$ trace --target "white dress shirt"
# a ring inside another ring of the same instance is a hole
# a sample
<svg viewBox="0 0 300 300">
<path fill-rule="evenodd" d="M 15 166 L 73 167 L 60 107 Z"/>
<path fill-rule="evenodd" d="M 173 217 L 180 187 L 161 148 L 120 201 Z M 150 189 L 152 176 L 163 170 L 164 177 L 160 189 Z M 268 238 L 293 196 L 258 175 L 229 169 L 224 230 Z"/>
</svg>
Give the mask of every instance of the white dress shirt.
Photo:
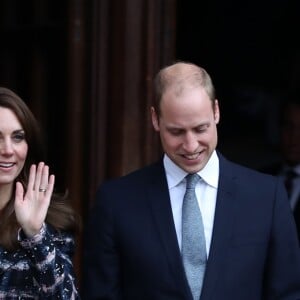
<svg viewBox="0 0 300 300">
<path fill-rule="evenodd" d="M 214 151 L 205 167 L 197 173 L 201 178 L 197 184 L 195 190 L 202 216 L 203 221 L 206 244 L 207 256 L 209 252 L 211 242 L 215 211 L 219 174 L 219 160 L 215 150 Z M 181 250 L 181 233 L 182 211 L 182 205 L 183 199 L 186 189 L 186 181 L 185 177 L 187 173 L 176 165 L 165 153 L 163 162 L 166 173 L 173 216 L 178 242 L 180 248 Z"/>
</svg>

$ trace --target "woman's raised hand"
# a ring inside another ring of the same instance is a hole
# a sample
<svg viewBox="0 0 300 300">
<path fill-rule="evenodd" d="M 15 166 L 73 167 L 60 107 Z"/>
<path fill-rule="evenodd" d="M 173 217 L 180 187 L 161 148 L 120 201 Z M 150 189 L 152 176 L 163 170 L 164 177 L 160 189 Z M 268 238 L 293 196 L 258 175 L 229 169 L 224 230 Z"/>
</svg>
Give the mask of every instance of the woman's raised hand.
<svg viewBox="0 0 300 300">
<path fill-rule="evenodd" d="M 31 166 L 30 171 L 28 185 L 26 192 L 23 186 L 20 182 L 16 182 L 15 204 L 15 211 L 17 220 L 27 237 L 32 237 L 37 234 L 40 230 L 45 220 L 50 202 L 54 186 L 55 179 L 54 175 L 49 175 L 49 167 L 42 162 L 40 162 L 37 167 L 34 165 Z"/>
</svg>

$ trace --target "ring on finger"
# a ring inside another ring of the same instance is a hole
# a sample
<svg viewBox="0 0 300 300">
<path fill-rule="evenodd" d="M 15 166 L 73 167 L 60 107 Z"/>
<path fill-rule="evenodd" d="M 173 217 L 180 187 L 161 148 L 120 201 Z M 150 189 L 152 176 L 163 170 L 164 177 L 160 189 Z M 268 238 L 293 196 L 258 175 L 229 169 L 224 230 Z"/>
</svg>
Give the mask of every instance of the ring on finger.
<svg viewBox="0 0 300 300">
<path fill-rule="evenodd" d="M 46 188 L 44 188 L 40 187 L 39 190 L 39 192 L 46 192 Z"/>
</svg>

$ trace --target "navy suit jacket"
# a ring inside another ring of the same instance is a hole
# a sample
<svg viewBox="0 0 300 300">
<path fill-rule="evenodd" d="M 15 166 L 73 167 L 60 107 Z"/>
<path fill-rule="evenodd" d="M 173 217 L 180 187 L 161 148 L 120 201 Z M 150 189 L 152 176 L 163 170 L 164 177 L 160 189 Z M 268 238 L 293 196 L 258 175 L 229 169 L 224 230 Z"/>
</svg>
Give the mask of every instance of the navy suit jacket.
<svg viewBox="0 0 300 300">
<path fill-rule="evenodd" d="M 95 206 L 91 215 L 84 246 L 83 300 L 107 299 L 150 300 L 191 300 L 192 298 L 185 275 L 176 235 L 165 173 L 162 161 L 147 167 L 115 180 L 102 184 L 98 191 Z M 281 182 L 273 176 L 262 174 L 230 162 L 218 154 L 220 161 L 220 175 L 212 239 L 202 291 L 201 300 L 235 300 L 281 299 L 290 300 L 300 299 L 300 254 L 295 225 L 284 188 Z"/>
<path fill-rule="evenodd" d="M 281 163 L 277 163 L 260 169 L 261 172 L 269 174 L 276 176 L 278 176 L 281 172 L 283 168 L 283 164 Z M 299 194 L 298 199 L 295 208 L 293 209 L 293 213 L 297 229 L 298 235 L 298 239 L 300 242 L 300 196 Z"/>
</svg>

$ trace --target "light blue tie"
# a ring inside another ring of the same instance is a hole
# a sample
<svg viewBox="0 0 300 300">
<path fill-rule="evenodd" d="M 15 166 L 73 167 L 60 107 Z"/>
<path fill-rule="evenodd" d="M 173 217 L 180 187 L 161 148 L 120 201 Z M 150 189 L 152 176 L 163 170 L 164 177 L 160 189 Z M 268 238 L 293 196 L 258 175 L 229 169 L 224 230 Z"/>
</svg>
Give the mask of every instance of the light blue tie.
<svg viewBox="0 0 300 300">
<path fill-rule="evenodd" d="M 194 300 L 199 300 L 201 292 L 207 257 L 204 230 L 201 214 L 195 192 L 195 187 L 200 178 L 199 174 L 190 174 L 186 176 L 186 190 L 183 201 L 182 212 L 182 257 L 186 275 Z"/>
</svg>

